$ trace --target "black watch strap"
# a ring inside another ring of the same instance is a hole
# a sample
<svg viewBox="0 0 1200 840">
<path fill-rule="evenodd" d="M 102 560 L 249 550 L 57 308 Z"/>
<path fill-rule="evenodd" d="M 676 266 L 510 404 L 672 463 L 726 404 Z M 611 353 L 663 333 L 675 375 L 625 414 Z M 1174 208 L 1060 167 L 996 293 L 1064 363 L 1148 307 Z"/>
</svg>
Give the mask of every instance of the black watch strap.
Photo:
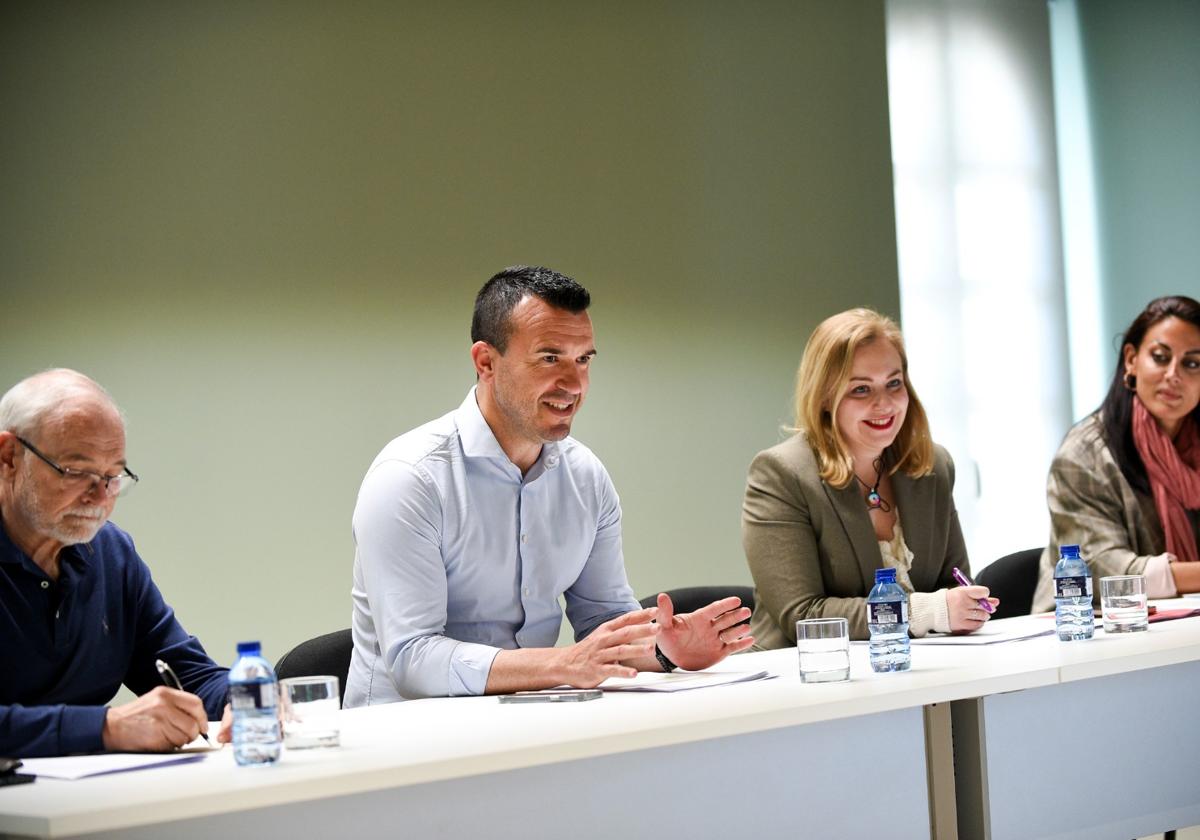
<svg viewBox="0 0 1200 840">
<path fill-rule="evenodd" d="M 664 672 L 669 673 L 677 669 L 677 666 L 670 660 L 656 643 L 655 648 L 655 657 L 663 669 Z"/>
</svg>

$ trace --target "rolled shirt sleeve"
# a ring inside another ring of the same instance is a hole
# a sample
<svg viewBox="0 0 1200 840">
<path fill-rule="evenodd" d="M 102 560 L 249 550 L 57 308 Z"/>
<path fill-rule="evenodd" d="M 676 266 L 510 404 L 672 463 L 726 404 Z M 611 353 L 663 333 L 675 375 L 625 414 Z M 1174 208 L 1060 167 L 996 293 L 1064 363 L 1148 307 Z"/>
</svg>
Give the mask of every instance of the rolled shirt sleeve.
<svg viewBox="0 0 1200 840">
<path fill-rule="evenodd" d="M 947 590 L 942 589 L 931 593 L 912 592 L 910 596 L 911 616 L 910 631 L 913 636 L 919 638 L 931 632 L 951 633 L 948 613 Z"/>
<path fill-rule="evenodd" d="M 1167 554 L 1163 553 L 1148 558 L 1142 573 L 1145 577 L 1147 597 L 1152 599 L 1175 598 L 1178 594 L 1178 590 L 1174 580 Z"/>
</svg>

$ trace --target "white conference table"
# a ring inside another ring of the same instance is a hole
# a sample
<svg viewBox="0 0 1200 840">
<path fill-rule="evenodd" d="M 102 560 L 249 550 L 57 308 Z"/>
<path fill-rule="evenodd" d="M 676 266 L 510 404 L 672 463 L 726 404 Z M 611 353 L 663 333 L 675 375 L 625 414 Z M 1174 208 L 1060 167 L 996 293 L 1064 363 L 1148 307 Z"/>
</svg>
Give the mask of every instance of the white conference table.
<svg viewBox="0 0 1200 840">
<path fill-rule="evenodd" d="M 1091 641 L 1062 643 L 1052 636 L 1009 645 L 1003 655 L 1019 655 L 1031 671 L 1049 663 L 1058 670 L 1058 683 L 1035 690 L 991 692 L 952 704 L 959 836 L 965 840 L 1045 837 L 1066 840 L 1137 837 L 1200 824 L 1200 617 L 1151 624 L 1146 633 L 1106 635 L 1100 630 Z M 1196 598 L 1153 602 L 1162 609 L 1199 608 Z"/>
<path fill-rule="evenodd" d="M 1049 637 L 986 647 L 915 646 L 911 672 L 874 675 L 863 645 L 852 645 L 852 679 L 845 683 L 806 686 L 798 681 L 793 649 L 737 656 L 718 667 L 729 670 L 771 670 L 779 679 L 669 694 L 607 694 L 602 700 L 576 704 L 500 705 L 494 697 L 426 700 L 342 712 L 342 748 L 322 751 L 287 751 L 276 767 L 238 768 L 228 748 L 192 763 L 69 782 L 48 779 L 0 790 L 0 836 L 74 837 L 351 836 L 589 837 L 689 832 L 701 838 L 745 834 L 816 837 L 1131 837 L 1200 821 L 1200 736 L 1189 714 L 1200 691 L 1200 618 L 1155 624 L 1147 634 L 1066 644 Z M 1131 762 L 1110 773 L 1101 735 L 1106 726 L 1130 747 Z M 1064 770 L 1062 733 L 1076 735 L 1079 767 Z"/>
</svg>

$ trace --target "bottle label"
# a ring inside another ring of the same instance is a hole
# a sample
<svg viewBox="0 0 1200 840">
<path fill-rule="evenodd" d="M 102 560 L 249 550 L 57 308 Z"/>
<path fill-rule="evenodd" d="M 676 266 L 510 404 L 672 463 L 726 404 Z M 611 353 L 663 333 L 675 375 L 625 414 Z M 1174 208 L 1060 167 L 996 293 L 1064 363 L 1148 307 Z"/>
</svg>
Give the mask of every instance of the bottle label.
<svg viewBox="0 0 1200 840">
<path fill-rule="evenodd" d="M 1092 580 L 1090 576 L 1072 576 L 1055 578 L 1056 598 L 1092 598 Z"/>
<path fill-rule="evenodd" d="M 907 600 L 896 600 L 881 602 L 868 602 L 868 624 L 896 624 L 908 622 L 907 607 Z"/>
<path fill-rule="evenodd" d="M 230 698 L 232 709 L 239 711 L 273 709 L 277 706 L 276 691 L 276 685 L 273 681 L 264 683 L 234 684 L 230 686 Z"/>
</svg>

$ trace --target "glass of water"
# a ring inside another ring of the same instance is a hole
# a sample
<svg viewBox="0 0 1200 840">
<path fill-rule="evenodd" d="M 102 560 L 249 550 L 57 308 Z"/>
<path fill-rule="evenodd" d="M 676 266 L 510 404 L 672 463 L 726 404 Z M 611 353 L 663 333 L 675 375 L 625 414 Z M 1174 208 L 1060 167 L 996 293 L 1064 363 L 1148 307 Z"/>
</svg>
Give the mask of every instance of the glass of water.
<svg viewBox="0 0 1200 840">
<path fill-rule="evenodd" d="M 843 681 L 849 679 L 849 643 L 847 618 L 819 618 L 796 621 L 796 633 L 800 679 L 804 683 Z"/>
<path fill-rule="evenodd" d="M 284 745 L 290 749 L 301 749 L 319 747 L 337 747 L 340 743 L 339 711 L 340 707 L 339 682 L 336 676 L 291 677 L 280 681 L 284 715 Z"/>
<path fill-rule="evenodd" d="M 1100 579 L 1103 623 L 1105 633 L 1124 633 L 1148 630 L 1148 611 L 1144 577 L 1140 575 L 1106 576 Z"/>
</svg>

